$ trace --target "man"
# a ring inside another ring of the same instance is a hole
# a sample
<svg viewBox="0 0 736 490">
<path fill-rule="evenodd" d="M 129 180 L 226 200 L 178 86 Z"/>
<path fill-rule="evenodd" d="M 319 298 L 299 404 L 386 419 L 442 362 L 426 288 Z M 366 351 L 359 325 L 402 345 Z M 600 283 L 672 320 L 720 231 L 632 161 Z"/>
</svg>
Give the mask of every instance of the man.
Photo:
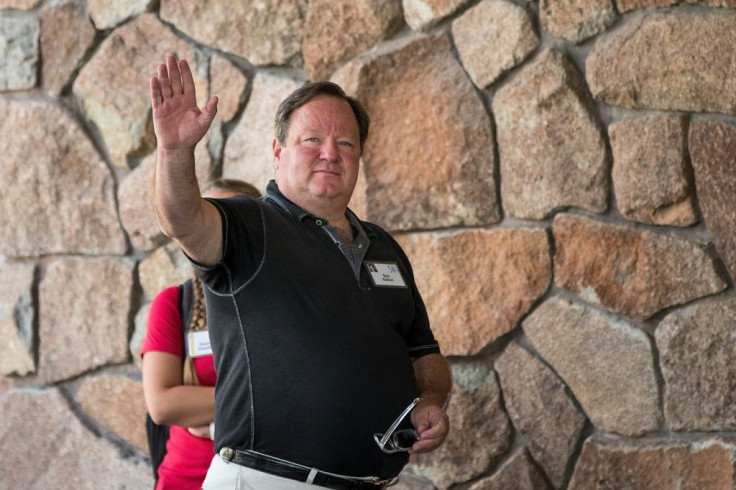
<svg viewBox="0 0 736 490">
<path fill-rule="evenodd" d="M 276 135 L 272 147 L 276 175 L 262 201 L 243 197 L 221 200 L 201 199 L 194 169 L 194 148 L 208 130 L 217 110 L 217 97 L 211 98 L 201 111 L 197 106 L 192 76 L 186 61 L 168 57 L 150 84 L 154 124 L 158 142 L 154 204 L 162 230 L 189 256 L 206 286 L 208 320 L 217 373 L 215 455 L 203 488 L 212 488 L 379 488 L 393 482 L 408 460 L 408 451 L 419 453 L 435 450 L 444 441 L 450 426 L 444 411 L 451 386 L 450 372 L 429 327 L 426 311 L 415 285 L 408 259 L 388 233 L 376 226 L 359 220 L 347 207 L 357 180 L 359 161 L 368 132 L 369 118 L 360 104 L 331 83 L 309 84 L 297 90 L 281 104 L 276 119 Z M 399 420 L 403 409 L 409 420 Z"/>
</svg>

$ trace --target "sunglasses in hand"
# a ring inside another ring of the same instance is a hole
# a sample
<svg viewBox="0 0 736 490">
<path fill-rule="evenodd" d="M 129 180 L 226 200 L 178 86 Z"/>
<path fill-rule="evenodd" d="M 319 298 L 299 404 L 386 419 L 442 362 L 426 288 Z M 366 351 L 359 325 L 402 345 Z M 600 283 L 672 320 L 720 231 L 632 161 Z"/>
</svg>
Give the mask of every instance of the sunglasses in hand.
<svg viewBox="0 0 736 490">
<path fill-rule="evenodd" d="M 405 418 L 419 402 L 419 398 L 415 398 L 391 425 L 385 433 L 378 433 L 374 434 L 374 439 L 382 451 L 390 454 L 405 451 L 409 451 L 414 444 L 419 440 L 419 436 L 414 429 L 409 429 L 395 430 Z M 448 396 L 440 411 L 444 414 L 449 404 L 450 397 L 448 393 Z"/>
</svg>

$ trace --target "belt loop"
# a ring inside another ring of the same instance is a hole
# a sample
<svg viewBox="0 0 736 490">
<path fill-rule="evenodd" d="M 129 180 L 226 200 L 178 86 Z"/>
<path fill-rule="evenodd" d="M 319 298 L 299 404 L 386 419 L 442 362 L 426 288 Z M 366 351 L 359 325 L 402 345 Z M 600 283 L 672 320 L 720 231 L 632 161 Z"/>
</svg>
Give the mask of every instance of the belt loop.
<svg viewBox="0 0 736 490">
<path fill-rule="evenodd" d="M 318 470 L 314 468 L 313 467 L 310 471 L 306 480 L 306 483 L 311 484 L 313 484 L 314 480 L 316 477 L 318 473 Z"/>
</svg>

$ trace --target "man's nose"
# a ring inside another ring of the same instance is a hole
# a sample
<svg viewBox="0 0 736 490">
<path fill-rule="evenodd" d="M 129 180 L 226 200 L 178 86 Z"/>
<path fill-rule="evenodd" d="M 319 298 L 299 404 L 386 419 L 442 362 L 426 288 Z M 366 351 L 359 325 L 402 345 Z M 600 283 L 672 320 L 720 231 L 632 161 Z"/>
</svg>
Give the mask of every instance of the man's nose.
<svg viewBox="0 0 736 490">
<path fill-rule="evenodd" d="M 333 162 L 339 160 L 340 156 L 339 148 L 336 141 L 326 140 L 321 147 L 321 158 L 324 160 Z"/>
</svg>

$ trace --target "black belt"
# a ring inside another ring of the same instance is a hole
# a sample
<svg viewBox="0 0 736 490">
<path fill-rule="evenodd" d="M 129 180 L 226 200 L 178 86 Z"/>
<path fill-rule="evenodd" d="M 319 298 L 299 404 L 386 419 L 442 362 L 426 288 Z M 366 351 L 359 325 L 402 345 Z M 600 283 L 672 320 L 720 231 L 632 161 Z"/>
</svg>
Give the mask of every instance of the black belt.
<svg viewBox="0 0 736 490">
<path fill-rule="evenodd" d="M 281 477 L 308 483 L 335 490 L 352 490 L 369 489 L 374 490 L 384 488 L 388 483 L 393 483 L 396 479 L 370 481 L 358 480 L 323 472 L 277 459 L 261 454 L 243 451 L 231 448 L 223 448 L 219 454 L 223 460 L 266 473 Z M 311 482 L 308 480 L 312 476 Z"/>
</svg>

